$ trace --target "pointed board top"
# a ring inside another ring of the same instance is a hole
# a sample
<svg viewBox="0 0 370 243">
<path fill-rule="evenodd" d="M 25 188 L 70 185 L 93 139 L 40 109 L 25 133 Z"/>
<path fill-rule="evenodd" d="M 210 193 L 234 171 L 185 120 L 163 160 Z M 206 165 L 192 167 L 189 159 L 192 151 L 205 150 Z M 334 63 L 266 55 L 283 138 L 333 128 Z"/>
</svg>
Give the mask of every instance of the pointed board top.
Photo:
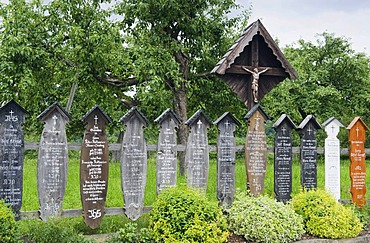
<svg viewBox="0 0 370 243">
<path fill-rule="evenodd" d="M 355 117 L 352 121 L 348 126 L 346 129 L 350 130 L 356 123 L 360 122 L 363 126 L 365 130 L 369 130 L 369 128 L 367 126 L 360 117 Z"/>
<path fill-rule="evenodd" d="M 112 122 L 111 118 L 97 105 L 95 106 L 87 113 L 85 115 L 82 119 L 83 122 L 86 122 L 87 121 L 89 116 L 96 110 L 97 110 L 97 112 L 101 113 L 104 119 L 105 119 L 105 123 L 107 124 Z"/>
<path fill-rule="evenodd" d="M 287 123 L 291 128 L 291 129 L 295 129 L 297 128 L 295 124 L 290 118 L 288 115 L 284 114 L 282 114 L 279 118 L 273 125 L 273 126 L 275 129 L 279 127 L 285 120 Z"/>
<path fill-rule="evenodd" d="M 182 120 L 181 119 L 177 114 L 170 109 L 169 108 L 165 110 L 160 116 L 155 119 L 155 123 L 156 122 L 160 124 L 165 120 L 168 118 L 172 118 L 176 124 L 176 125 L 180 124 Z"/>
<path fill-rule="evenodd" d="M 261 107 L 259 104 L 255 104 L 257 105 L 254 105 L 250 111 L 246 114 L 244 118 L 247 119 L 251 118 L 255 112 L 259 111 L 262 116 L 264 117 L 265 121 L 270 120 L 270 118 Z"/>
<path fill-rule="evenodd" d="M 185 125 L 189 126 L 191 127 L 195 121 L 197 121 L 199 117 L 204 117 L 205 120 L 211 127 L 212 123 L 212 122 L 204 112 L 204 111 L 200 109 L 201 110 L 198 110 L 195 114 L 194 112 L 193 116 L 188 119 L 185 123 Z"/>
<path fill-rule="evenodd" d="M 339 127 L 343 127 L 345 126 L 340 120 L 335 117 L 332 117 L 330 118 L 323 123 L 322 126 L 325 127 L 332 123 L 336 124 Z"/>
<path fill-rule="evenodd" d="M 68 121 L 72 119 L 71 115 L 57 102 L 55 102 L 39 115 L 37 118 L 43 121 L 55 110 L 59 113 L 64 117 L 64 119 Z"/>
<path fill-rule="evenodd" d="M 20 105 L 15 101 L 12 99 L 0 108 L 0 112 L 4 110 L 8 107 L 10 106 L 14 106 L 18 108 L 16 109 L 19 109 L 19 111 L 25 114 L 28 114 L 28 111 L 27 111 Z"/>
<path fill-rule="evenodd" d="M 297 73 L 287 60 L 280 49 L 276 44 L 273 39 L 267 31 L 259 19 L 248 26 L 240 37 L 223 57 L 215 66 L 211 73 L 215 73 L 219 75 L 224 75 L 227 69 L 229 69 L 234 62 L 236 58 L 240 56 L 243 52 L 246 46 L 248 46 L 252 40 L 254 36 L 259 35 L 263 37 L 268 46 L 281 64 L 283 68 L 284 68 L 290 79 L 295 79 L 299 76 Z"/>
<path fill-rule="evenodd" d="M 227 118 L 230 118 L 236 125 L 240 126 L 241 124 L 230 112 L 226 112 L 216 120 L 216 121 L 212 124 L 217 125 L 222 121 Z"/>
<path fill-rule="evenodd" d="M 138 117 L 141 122 L 146 126 L 150 123 L 149 122 L 145 116 L 140 112 L 136 106 L 135 106 L 131 108 L 125 115 L 120 118 L 119 122 L 124 123 L 126 123 L 130 118 L 134 116 Z"/>
<path fill-rule="evenodd" d="M 320 124 L 317 121 L 314 115 L 307 115 L 306 117 L 301 123 L 298 127 L 298 129 L 302 130 L 302 128 L 303 130 L 305 126 L 306 128 L 306 126 L 310 121 L 314 123 L 313 124 L 316 129 L 320 129 L 322 128 Z"/>
</svg>

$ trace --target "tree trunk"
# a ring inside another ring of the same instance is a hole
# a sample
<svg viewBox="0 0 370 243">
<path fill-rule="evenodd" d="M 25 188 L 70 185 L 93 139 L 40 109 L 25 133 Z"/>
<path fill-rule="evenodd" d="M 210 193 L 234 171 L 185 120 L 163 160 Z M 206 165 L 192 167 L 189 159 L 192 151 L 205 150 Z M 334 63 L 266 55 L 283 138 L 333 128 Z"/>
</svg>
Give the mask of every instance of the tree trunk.
<svg viewBox="0 0 370 243">
<path fill-rule="evenodd" d="M 186 90 L 185 81 L 182 81 L 180 86 L 179 88 L 174 90 L 173 99 L 174 110 L 177 115 L 181 118 L 183 122 L 179 124 L 178 133 L 178 143 L 186 146 L 187 142 L 188 133 L 188 129 L 186 125 L 184 123 L 187 119 L 187 103 Z M 180 175 L 184 175 L 186 166 L 185 161 L 185 152 L 180 151 L 178 154 L 180 165 Z"/>
</svg>

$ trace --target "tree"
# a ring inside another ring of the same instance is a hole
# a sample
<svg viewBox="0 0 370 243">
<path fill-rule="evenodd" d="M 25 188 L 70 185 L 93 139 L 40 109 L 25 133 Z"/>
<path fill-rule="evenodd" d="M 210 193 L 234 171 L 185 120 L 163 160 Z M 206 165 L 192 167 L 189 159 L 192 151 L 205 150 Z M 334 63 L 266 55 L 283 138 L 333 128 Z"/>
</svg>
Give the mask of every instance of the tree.
<svg viewBox="0 0 370 243">
<path fill-rule="evenodd" d="M 370 112 L 368 105 L 370 98 L 370 58 L 363 53 L 357 53 L 352 49 L 349 41 L 343 37 L 336 37 L 334 34 L 322 33 L 315 44 L 309 41 L 299 40 L 295 46 L 292 45 L 285 48 L 284 52 L 287 58 L 298 73 L 299 78 L 295 80 L 288 80 L 281 83 L 266 96 L 262 102 L 269 114 L 276 119 L 283 113 L 287 113 L 291 118 L 299 124 L 308 114 L 314 114 L 321 123 L 330 117 L 335 116 L 347 125 L 355 116 L 359 116 L 368 121 Z"/>
</svg>

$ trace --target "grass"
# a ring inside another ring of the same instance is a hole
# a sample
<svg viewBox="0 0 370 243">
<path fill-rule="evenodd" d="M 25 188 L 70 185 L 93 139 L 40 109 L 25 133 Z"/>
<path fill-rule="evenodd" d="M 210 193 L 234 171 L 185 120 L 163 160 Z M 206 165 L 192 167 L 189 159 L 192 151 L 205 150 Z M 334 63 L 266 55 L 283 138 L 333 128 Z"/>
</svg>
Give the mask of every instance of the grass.
<svg viewBox="0 0 370 243">
<path fill-rule="evenodd" d="M 33 153 L 30 155 L 26 155 L 24 169 L 23 205 L 21 211 L 27 211 L 38 210 L 39 206 L 37 192 L 37 160 Z M 64 225 L 73 228 L 78 232 L 85 234 L 91 234 L 115 232 L 125 224 L 131 221 L 123 215 L 118 215 L 114 216 L 104 216 L 101 226 L 94 230 L 85 226 L 82 217 L 66 218 L 60 219 Z M 75 152 L 71 152 L 69 162 L 67 187 L 63 205 L 63 209 L 78 209 L 82 208 L 81 204 L 79 183 L 79 154 Z M 121 185 L 120 170 L 120 163 L 111 161 L 109 169 L 108 192 L 107 194 L 106 207 L 124 207 Z M 144 203 L 146 205 L 152 205 L 156 198 L 156 173 L 155 156 L 151 155 L 148 161 L 148 169 L 147 182 Z M 341 199 L 351 199 L 349 191 L 350 186 L 349 171 L 349 159 L 344 157 L 341 161 Z M 207 197 L 211 200 L 217 200 L 216 195 L 216 155 L 211 153 L 210 158 L 209 178 L 207 192 Z M 245 161 L 243 155 L 238 155 L 236 162 L 236 189 L 245 190 L 246 186 L 246 180 Z M 273 154 L 269 154 L 268 158 L 265 182 L 265 194 L 274 196 L 274 181 Z M 293 189 L 292 196 L 300 191 L 300 174 L 299 155 L 295 154 L 293 165 Z M 318 162 L 318 187 L 324 188 L 324 167 L 323 156 L 320 154 Z M 22 220 L 18 223 L 22 232 L 27 232 L 29 225 L 36 221 L 36 219 L 30 220 Z M 140 228 L 148 225 L 149 220 L 147 215 L 143 215 L 137 222 Z M 178 184 L 183 184 L 187 182 L 184 177 L 178 175 Z M 370 177 L 368 169 L 366 182 L 368 182 Z M 369 197 L 369 193 L 367 193 L 367 198 Z"/>
</svg>

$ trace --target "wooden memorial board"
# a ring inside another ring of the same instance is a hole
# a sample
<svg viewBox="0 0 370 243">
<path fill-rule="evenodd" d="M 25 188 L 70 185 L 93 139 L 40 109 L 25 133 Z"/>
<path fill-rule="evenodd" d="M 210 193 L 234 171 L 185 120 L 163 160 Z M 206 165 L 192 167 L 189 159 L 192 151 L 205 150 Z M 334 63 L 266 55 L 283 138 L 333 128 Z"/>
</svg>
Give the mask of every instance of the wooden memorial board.
<svg viewBox="0 0 370 243">
<path fill-rule="evenodd" d="M 66 187 L 68 168 L 68 152 L 66 132 L 66 125 L 72 117 L 57 103 L 55 103 L 37 117 L 44 123 L 44 128 L 42 134 L 39 148 L 38 159 L 38 180 L 37 184 L 38 188 L 38 194 L 40 209 L 40 218 L 45 221 L 50 217 L 60 216 L 62 212 L 62 205 L 65 193 Z"/>
<path fill-rule="evenodd" d="M 160 130 L 158 142 L 156 166 L 156 190 L 158 195 L 162 190 L 176 185 L 177 179 L 177 141 L 176 130 L 181 120 L 171 109 L 168 109 L 160 115 L 155 121 L 159 123 L 160 127 Z"/>
<path fill-rule="evenodd" d="M 365 160 L 366 158 L 365 149 L 366 131 L 369 130 L 365 123 L 364 123 L 360 117 L 356 117 L 349 125 L 347 128 L 349 131 L 349 139 L 350 147 L 349 151 L 350 155 L 350 170 L 351 186 L 350 191 L 352 195 L 352 203 L 353 203 L 360 207 L 364 206 L 366 203 L 366 180 L 366 167 Z"/>
<path fill-rule="evenodd" d="M 297 127 L 292 120 L 284 113 L 273 125 L 276 132 L 275 136 L 274 145 L 274 188 L 275 196 L 277 200 L 285 203 L 291 199 L 292 185 L 292 144 L 291 131 Z"/>
<path fill-rule="evenodd" d="M 221 205 L 225 205 L 230 207 L 234 199 L 235 189 L 235 158 L 236 146 L 234 134 L 236 128 L 240 123 L 230 112 L 226 112 L 213 123 L 218 127 L 219 133 L 217 139 L 217 197 Z"/>
<path fill-rule="evenodd" d="M 24 121 L 24 116 L 28 112 L 12 99 L 0 109 L 0 184 L 0 198 L 5 200 L 5 202 L 10 204 L 17 217 L 17 219 L 22 205 L 23 179 L 24 151 L 24 134 L 21 126 Z"/>
<path fill-rule="evenodd" d="M 185 156 L 186 167 L 187 183 L 189 187 L 200 189 L 205 193 L 207 189 L 208 182 L 209 164 L 209 158 L 208 137 L 207 132 L 212 123 L 202 110 L 198 110 L 192 117 L 185 122 L 186 125 L 190 127 L 190 133 L 188 138 L 186 155 Z"/>
<path fill-rule="evenodd" d="M 315 117 L 312 115 L 308 115 L 301 123 L 298 128 L 301 132 L 300 160 L 301 162 L 301 186 L 308 189 L 317 189 L 317 148 L 316 131 L 321 128 L 321 125 L 317 122 Z"/>
<path fill-rule="evenodd" d="M 128 218 L 132 220 L 136 220 L 143 214 L 145 188 L 146 184 L 147 168 L 147 147 L 144 136 L 144 126 L 148 126 L 148 122 L 144 115 L 135 107 L 134 107 L 120 119 L 120 122 L 124 123 L 126 127 L 122 143 L 121 152 L 122 150 L 121 161 L 121 169 L 122 185 L 125 207 L 125 213 Z"/>
<path fill-rule="evenodd" d="M 264 191 L 264 180 L 266 172 L 267 154 L 267 149 L 265 129 L 265 123 L 269 118 L 259 105 L 257 104 L 249 111 L 245 117 L 248 121 L 248 131 L 246 140 L 245 151 L 246 162 L 247 182 L 247 187 L 249 187 L 251 194 L 256 196 L 262 194 Z"/>
<path fill-rule="evenodd" d="M 340 142 L 337 136 L 340 130 L 340 127 L 345 127 L 336 117 L 331 117 L 321 125 L 324 127 L 327 134 L 327 138 L 325 140 L 325 187 L 328 192 L 332 193 L 336 200 L 340 201 Z"/>
<path fill-rule="evenodd" d="M 105 211 L 105 204 L 108 185 L 109 154 L 106 130 L 106 126 L 112 121 L 102 110 L 99 106 L 95 106 L 83 117 L 83 122 L 86 123 L 84 136 L 82 146 L 80 164 L 80 190 L 84 219 L 86 225 L 93 229 L 97 228 L 101 224 Z"/>
</svg>

